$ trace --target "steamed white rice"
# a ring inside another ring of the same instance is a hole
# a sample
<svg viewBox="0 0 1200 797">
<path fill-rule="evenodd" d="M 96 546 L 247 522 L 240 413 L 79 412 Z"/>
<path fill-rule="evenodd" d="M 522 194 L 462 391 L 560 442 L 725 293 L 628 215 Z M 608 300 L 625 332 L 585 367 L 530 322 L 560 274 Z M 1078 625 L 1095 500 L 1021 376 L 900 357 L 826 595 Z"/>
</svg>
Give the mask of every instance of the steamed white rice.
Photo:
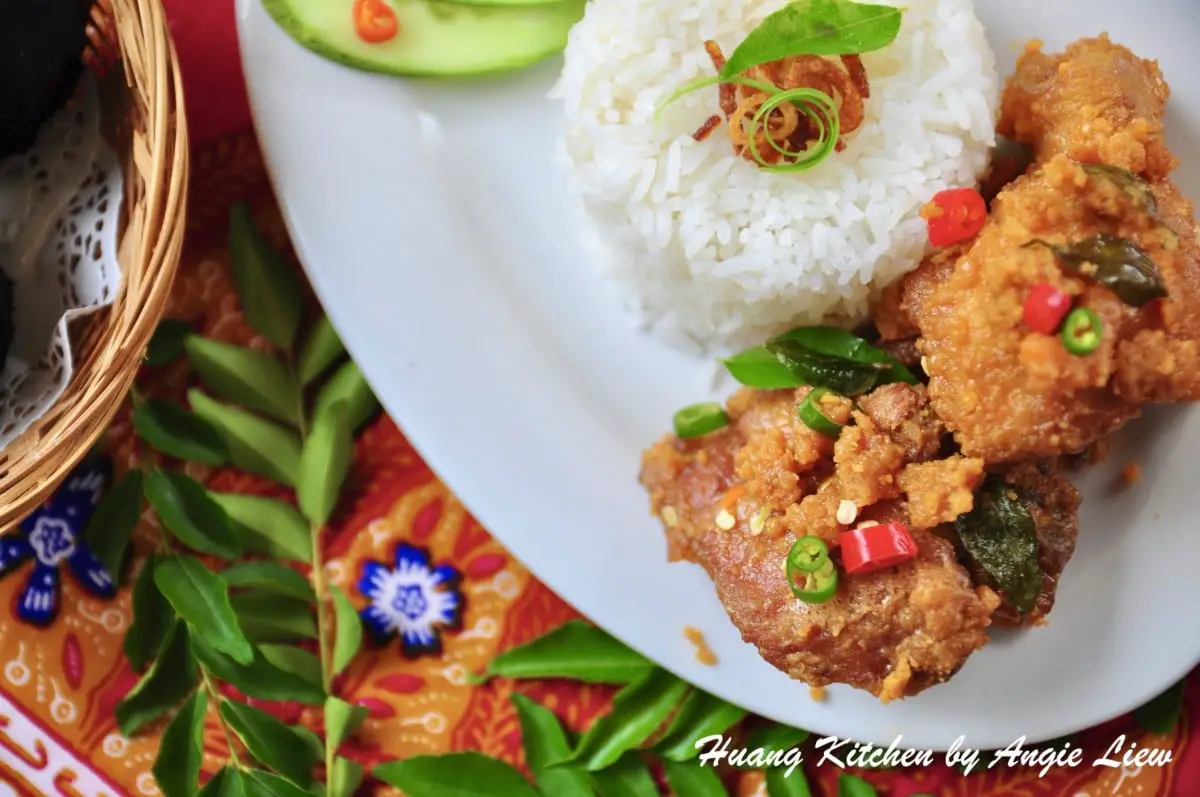
<svg viewBox="0 0 1200 797">
<path fill-rule="evenodd" d="M 993 58 L 971 0 L 906 0 L 901 32 L 892 47 L 863 57 L 872 86 L 863 126 L 848 137 L 848 148 L 805 173 L 770 174 L 733 153 L 723 126 L 701 143 L 690 135 L 717 107 L 717 87 L 697 91 L 670 106 L 657 123 L 654 112 L 663 98 L 686 81 L 715 73 L 702 44 L 714 38 L 728 55 L 765 16 L 783 5 L 786 0 L 592 0 L 582 21 L 571 32 L 562 76 L 553 93 L 565 102 L 565 151 L 599 262 L 646 325 L 673 343 L 723 350 L 754 344 L 790 325 L 864 315 L 870 295 L 916 266 L 928 240 L 919 210 L 938 189 L 973 184 L 987 166 L 1000 87 Z"/>
</svg>

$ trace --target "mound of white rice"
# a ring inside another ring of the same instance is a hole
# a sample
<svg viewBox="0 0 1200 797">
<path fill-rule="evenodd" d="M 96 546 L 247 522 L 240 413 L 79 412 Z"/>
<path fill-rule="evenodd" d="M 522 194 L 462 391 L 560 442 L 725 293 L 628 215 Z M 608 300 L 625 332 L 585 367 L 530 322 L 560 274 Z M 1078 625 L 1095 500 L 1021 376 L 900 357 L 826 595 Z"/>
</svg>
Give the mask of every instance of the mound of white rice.
<svg viewBox="0 0 1200 797">
<path fill-rule="evenodd" d="M 809 171 L 771 175 L 733 153 L 723 125 L 702 143 L 690 136 L 718 108 L 716 86 L 683 97 L 654 121 L 657 105 L 683 82 L 715 73 L 702 44 L 714 38 L 728 55 L 765 16 L 783 5 L 785 0 L 592 0 L 582 21 L 571 32 L 562 76 L 553 93 L 565 102 L 565 150 L 592 240 L 604 269 L 647 325 L 672 342 L 722 351 L 753 344 L 790 325 L 864 314 L 871 293 L 915 267 L 926 249 L 926 229 L 918 211 L 938 189 L 974 184 L 988 163 L 999 90 L 995 61 L 970 0 L 906 0 L 901 33 L 890 48 L 863 56 L 871 86 L 864 125 L 848 137 L 848 148 Z"/>
</svg>

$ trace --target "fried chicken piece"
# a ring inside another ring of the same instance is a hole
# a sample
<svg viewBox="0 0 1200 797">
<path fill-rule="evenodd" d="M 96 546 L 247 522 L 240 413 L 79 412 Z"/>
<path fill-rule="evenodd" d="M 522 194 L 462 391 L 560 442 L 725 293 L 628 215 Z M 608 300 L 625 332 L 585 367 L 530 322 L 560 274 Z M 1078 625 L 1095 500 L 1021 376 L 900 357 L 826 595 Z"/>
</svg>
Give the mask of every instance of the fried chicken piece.
<svg viewBox="0 0 1200 797">
<path fill-rule="evenodd" d="M 971 461 L 979 478 L 923 484 L 928 496 L 905 491 L 900 475 L 914 462 L 936 462 L 944 431 L 930 409 L 923 387 L 891 384 L 859 399 L 860 411 L 843 407 L 841 420 L 852 420 L 835 442 L 807 428 L 794 411 L 808 388 L 791 391 L 740 391 L 729 401 L 730 426 L 695 441 L 666 437 L 644 453 L 640 480 L 650 493 L 653 512 L 665 522 L 671 559 L 696 561 L 708 572 L 733 622 L 771 664 L 814 687 L 843 682 L 869 691 L 886 700 L 912 695 L 949 678 L 986 639 L 985 630 L 1001 600 L 991 589 L 975 586 L 956 558 L 954 543 L 928 529 L 912 526 L 906 507 L 913 502 L 970 507 L 972 492 L 982 479 L 982 463 Z M 797 536 L 818 535 L 833 549 L 843 527 L 835 518 L 841 501 L 853 500 L 859 511 L 856 522 L 906 520 L 920 551 L 913 561 L 875 573 L 841 577 L 836 598 L 824 604 L 807 604 L 792 595 L 783 566 L 788 550 Z M 717 520 L 723 509 L 733 516 L 732 527 L 722 531 Z M 734 506 L 721 505 L 727 495 L 739 496 Z"/>
<path fill-rule="evenodd" d="M 1076 42 L 1061 56 L 1047 56 L 1035 49 L 1027 52 L 1006 91 L 1004 129 L 1035 146 L 1044 162 L 999 193 L 983 231 L 962 253 L 939 252 L 913 273 L 882 304 L 890 321 L 882 330 L 908 334 L 898 316 L 916 327 L 934 408 L 954 433 L 965 454 L 996 463 L 1077 453 L 1134 417 L 1145 403 L 1195 400 L 1200 396 L 1200 316 L 1188 312 L 1200 297 L 1200 257 L 1192 205 L 1162 173 L 1174 163 L 1163 143 L 1161 117 L 1168 92 L 1155 65 L 1102 38 Z M 1112 290 L 1063 265 L 1046 246 L 1027 246 L 1035 239 L 1066 247 L 1101 234 L 1119 236 L 1143 247 L 1157 266 L 1169 296 L 1135 308 L 1122 301 Z M 1085 357 L 1070 354 L 1056 335 L 1034 334 L 1023 323 L 1024 302 L 1037 283 L 1051 283 L 1102 317 L 1104 337 L 1098 349 Z M 1110 173 L 1091 172 L 1067 156 L 1092 161 L 1106 157 L 1106 165 L 1147 170 L 1154 209 L 1149 211 L 1144 193 Z"/>
<path fill-rule="evenodd" d="M 1164 141 L 1163 114 L 1170 92 L 1156 61 L 1144 60 L 1104 36 L 1076 41 L 1061 54 L 1048 55 L 1041 51 L 1041 42 L 1032 42 L 1018 60 L 1014 76 L 1009 81 L 1002 102 L 1000 133 L 1034 147 L 1036 160 L 1046 162 L 1056 155 L 1064 155 L 1084 163 L 1104 163 L 1151 176 L 1165 176 L 1176 164 Z"/>
</svg>

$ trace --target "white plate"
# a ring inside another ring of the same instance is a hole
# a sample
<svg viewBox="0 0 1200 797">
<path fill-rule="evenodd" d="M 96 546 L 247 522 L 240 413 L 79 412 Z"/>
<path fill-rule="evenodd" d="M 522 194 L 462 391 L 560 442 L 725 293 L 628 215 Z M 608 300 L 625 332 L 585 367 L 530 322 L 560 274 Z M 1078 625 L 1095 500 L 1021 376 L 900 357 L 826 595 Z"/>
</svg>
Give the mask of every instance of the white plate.
<svg viewBox="0 0 1200 797">
<path fill-rule="evenodd" d="M 382 400 L 427 460 L 485 525 L 544 582 L 592 619 L 669 670 L 749 710 L 817 732 L 886 743 L 902 732 L 905 746 L 943 748 L 963 733 L 972 747 L 1000 747 L 1023 735 L 1041 741 L 1105 720 L 1154 696 L 1200 660 L 1200 593 L 1194 475 L 1200 462 L 1200 413 L 1167 409 L 1129 427 L 1108 464 L 1087 475 L 1079 548 L 1064 578 L 1049 628 L 999 635 L 948 684 L 886 707 L 867 694 L 836 687 L 824 703 L 812 702 L 807 688 L 773 669 L 739 638 L 698 566 L 666 563 L 663 535 L 636 480 L 639 451 L 668 427 L 673 410 L 708 395 L 711 368 L 639 334 L 593 271 L 568 213 L 566 182 L 553 163 L 559 108 L 543 98 L 559 67 L 553 62 L 509 77 L 465 82 L 412 82 L 352 72 L 304 51 L 275 26 L 256 0 L 238 0 L 241 43 L 258 130 L 295 244 L 323 303 Z M 1010 69 L 1022 40 L 1038 35 L 1051 47 L 1107 30 L 1144 57 L 1158 57 L 1172 86 L 1170 144 L 1191 161 L 1177 174 L 1187 194 L 1200 198 L 1200 84 L 1194 72 L 1198 24 L 1193 0 L 1157 0 L 1151 10 L 1120 0 L 980 0 L 980 10 L 1003 68 Z M 1112 496 L 1106 488 L 1128 457 L 1141 461 L 1143 479 L 1123 496 Z M 721 663 L 701 666 L 681 632 L 686 624 L 702 628 Z"/>
</svg>

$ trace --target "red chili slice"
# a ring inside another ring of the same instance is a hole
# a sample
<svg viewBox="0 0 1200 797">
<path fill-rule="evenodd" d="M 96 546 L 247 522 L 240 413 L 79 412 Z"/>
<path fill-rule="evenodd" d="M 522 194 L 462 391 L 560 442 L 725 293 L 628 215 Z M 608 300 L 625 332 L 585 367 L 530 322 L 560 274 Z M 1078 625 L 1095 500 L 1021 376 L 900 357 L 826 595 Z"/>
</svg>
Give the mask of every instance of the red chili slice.
<svg viewBox="0 0 1200 797">
<path fill-rule="evenodd" d="M 900 564 L 916 556 L 917 546 L 905 524 L 900 521 L 886 524 L 854 529 L 838 535 L 845 569 L 848 574 L 858 574 L 867 573 Z"/>
<path fill-rule="evenodd" d="M 981 231 L 986 221 L 987 215 L 986 201 L 976 189 L 962 188 L 941 191 L 934 195 L 931 201 L 922 208 L 921 215 L 927 220 L 929 240 L 933 246 L 943 248 L 970 239 Z"/>
<path fill-rule="evenodd" d="M 1033 331 L 1048 335 L 1055 334 L 1071 307 L 1071 297 L 1064 291 L 1048 283 L 1039 283 L 1033 287 L 1026 300 L 1023 311 L 1023 322 Z"/>
<path fill-rule="evenodd" d="M 353 7 L 353 18 L 356 32 L 360 39 L 368 43 L 380 43 L 388 41 L 395 37 L 399 31 L 399 22 L 395 11 L 383 0 L 355 0 Z"/>
</svg>

